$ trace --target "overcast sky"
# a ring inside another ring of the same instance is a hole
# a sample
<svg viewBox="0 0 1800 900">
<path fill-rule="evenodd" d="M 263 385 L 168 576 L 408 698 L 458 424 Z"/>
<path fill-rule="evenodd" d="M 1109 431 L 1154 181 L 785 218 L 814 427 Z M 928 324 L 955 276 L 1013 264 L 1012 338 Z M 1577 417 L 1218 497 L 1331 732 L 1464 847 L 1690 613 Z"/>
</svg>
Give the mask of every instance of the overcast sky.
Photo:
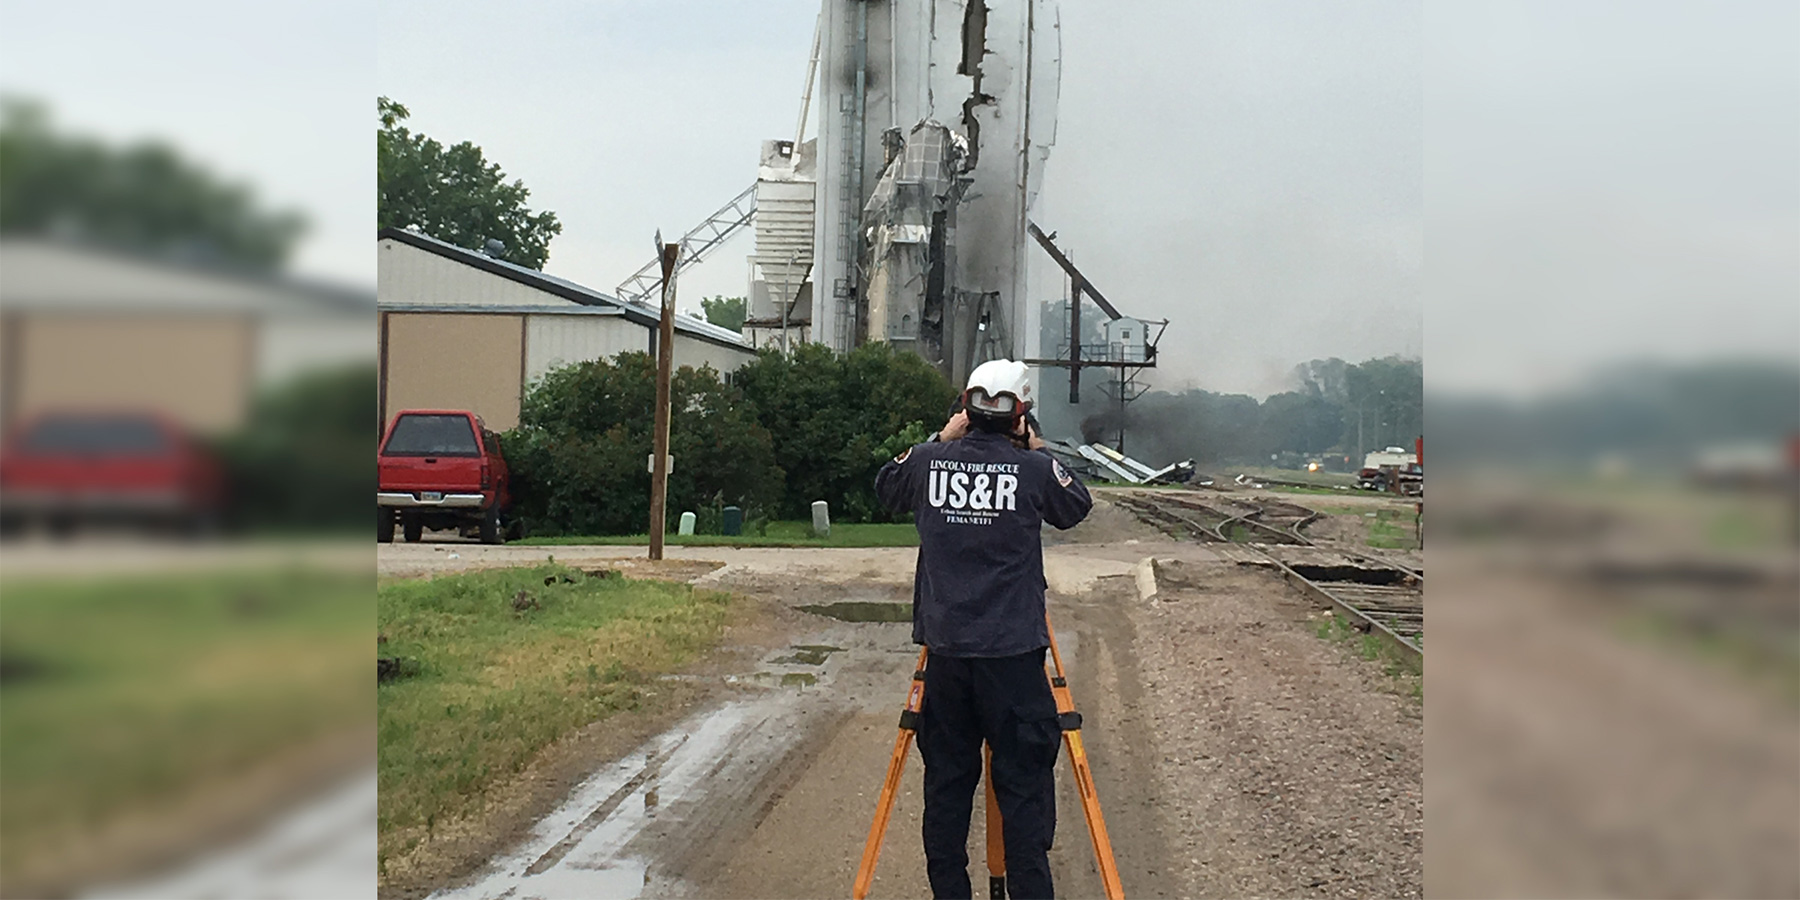
<svg viewBox="0 0 1800 900">
<path fill-rule="evenodd" d="M 1118 4 L 1072 0 L 1062 3 L 1064 65 L 1058 135 L 1036 217 L 1074 251 L 1083 268 L 1127 314 L 1170 319 L 1162 381 L 1260 393 L 1277 388 L 1294 363 L 1320 356 L 1366 357 L 1420 351 L 1420 15 L 1418 2 L 1196 4 L 1188 2 Z M 607 3 L 524 0 L 506 5 L 382 0 L 378 89 L 410 106 L 418 128 L 443 140 L 473 139 L 566 223 L 546 270 L 608 290 L 649 258 L 654 228 L 672 236 L 690 226 L 753 181 L 759 141 L 793 132 L 817 5 L 813 0 L 717 4 Z M 751 238 L 745 233 L 679 285 L 689 307 L 702 295 L 743 293 Z M 1061 283 L 1041 260 L 1033 270 L 1036 297 L 1060 296 Z"/>
<path fill-rule="evenodd" d="M 1507 2 L 1431 4 L 1426 35 L 1428 249 L 1426 381 L 1433 391 L 1536 393 L 1577 382 L 1598 365 L 1634 357 L 1683 362 L 1736 357 L 1800 361 L 1800 53 L 1800 5 L 1788 0 L 1563 2 L 1559 0 L 1511 0 Z"/>
<path fill-rule="evenodd" d="M 1421 348 L 1421 167 L 1420 4 L 1415 2 L 1299 3 L 1066 3 L 1063 8 L 1064 66 L 1058 136 L 1035 217 L 1074 251 L 1083 270 L 1128 314 L 1171 319 L 1157 384 L 1260 393 L 1283 388 L 1290 368 L 1307 359 L 1337 356 L 1353 361 L 1395 353 L 1417 356 Z"/>
<path fill-rule="evenodd" d="M 292 260 L 295 272 L 331 281 L 374 288 L 375 246 L 371 235 L 375 212 L 373 84 L 376 46 L 373 16 L 360 0 L 243 3 L 235 0 L 164 0 L 158 3 L 3 0 L 0 11 L 0 91 L 45 101 L 62 128 L 121 142 L 154 137 L 175 144 L 187 156 L 228 179 L 252 185 L 267 206 L 302 210 L 313 225 Z"/>
<path fill-rule="evenodd" d="M 1800 355 L 1800 54 L 1800 4 L 1779 0 L 1700 4 L 1675 0 L 1437 2 L 1221 2 L 1064 0 L 1059 136 L 1034 217 L 1054 231 L 1105 293 L 1129 313 L 1170 319 L 1160 383 L 1262 393 L 1280 388 L 1290 366 L 1310 358 L 1419 354 L 1429 322 L 1428 379 L 1435 388 L 1528 391 L 1556 386 L 1609 359 Z M 817 0 L 664 3 L 641 0 L 518 0 L 506 3 L 316 0 L 297 4 L 175 0 L 156 5 L 2 1 L 0 89 L 46 98 L 67 125 L 117 138 L 163 135 L 222 172 L 252 182 L 275 204 L 303 207 L 316 223 L 294 266 L 301 273 L 373 285 L 373 94 L 386 93 L 412 107 L 415 126 L 444 141 L 474 140 L 565 222 L 547 269 L 608 291 L 649 257 L 654 229 L 678 234 L 752 182 L 759 141 L 792 133 Z M 744 290 L 747 234 L 681 285 L 685 301 Z M 1039 297 L 1060 295 L 1057 278 L 1038 277 Z"/>
<path fill-rule="evenodd" d="M 652 232 L 680 233 L 752 183 L 760 140 L 793 132 L 818 0 L 668 3 L 645 0 L 520 0 L 503 4 L 382 0 L 376 4 L 108 6 L 103 16 L 81 4 L 9 3 L 0 84 L 49 99 L 66 124 L 117 138 L 169 134 L 198 158 L 258 185 L 273 203 L 305 207 L 317 226 L 295 260 L 298 272 L 369 284 L 372 168 L 358 164 L 373 135 L 345 144 L 341 122 L 375 123 L 372 94 L 387 94 L 411 107 L 415 127 L 445 142 L 473 140 L 564 221 L 546 270 L 608 291 L 650 257 Z M 1035 218 L 1054 231 L 1111 299 L 1132 315 L 1170 318 L 1162 383 L 1261 393 L 1278 388 L 1291 365 L 1312 357 L 1420 353 L 1420 12 L 1418 2 L 1206 3 L 1062 2 L 1064 66 L 1058 137 Z M 743 293 L 750 236 L 745 233 L 680 285 L 685 307 L 706 295 Z M 1038 259 L 1033 294 L 1059 297 L 1061 281 Z M 329 122 L 325 134 L 294 123 Z"/>
</svg>

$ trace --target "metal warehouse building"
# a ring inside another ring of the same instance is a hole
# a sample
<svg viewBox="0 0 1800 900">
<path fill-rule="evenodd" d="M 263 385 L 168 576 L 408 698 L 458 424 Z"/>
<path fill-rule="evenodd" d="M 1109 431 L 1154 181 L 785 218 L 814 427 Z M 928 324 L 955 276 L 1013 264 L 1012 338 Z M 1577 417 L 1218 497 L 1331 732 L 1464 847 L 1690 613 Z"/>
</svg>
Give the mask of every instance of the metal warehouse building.
<svg viewBox="0 0 1800 900">
<path fill-rule="evenodd" d="M 525 387 L 550 370 L 569 363 L 609 357 L 630 349 L 655 353 L 659 315 L 656 305 L 630 303 L 575 283 L 406 230 L 388 228 L 379 232 L 378 285 L 380 408 L 384 423 L 401 408 L 446 408 L 474 410 L 495 431 L 516 426 Z M 733 371 L 756 353 L 740 334 L 688 316 L 675 317 L 674 366 L 711 366 L 722 372 Z"/>
<path fill-rule="evenodd" d="M 157 411 L 201 433 L 221 433 L 241 426 L 257 389 L 282 383 L 308 370 L 372 362 L 375 299 L 362 290 L 51 239 L 10 237 L 0 243 L 0 427 L 39 412 L 100 409 Z"/>
</svg>

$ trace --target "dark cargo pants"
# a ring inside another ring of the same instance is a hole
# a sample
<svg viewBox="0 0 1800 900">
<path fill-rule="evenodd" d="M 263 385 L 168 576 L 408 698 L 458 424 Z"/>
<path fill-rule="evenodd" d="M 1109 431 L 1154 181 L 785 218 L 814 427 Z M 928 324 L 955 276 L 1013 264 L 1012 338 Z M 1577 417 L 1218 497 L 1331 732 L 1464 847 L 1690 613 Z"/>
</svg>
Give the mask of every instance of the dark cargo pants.
<svg viewBox="0 0 1800 900">
<path fill-rule="evenodd" d="M 1003 822 L 1008 896 L 1022 900 L 1046 900 L 1053 896 L 1047 855 L 1055 830 L 1054 767 L 1062 737 L 1055 704 L 1044 670 L 1045 649 L 1001 658 L 960 658 L 929 655 L 917 738 L 924 764 L 923 842 L 931 888 L 937 898 L 971 898 L 967 846 L 974 793 L 982 777 L 984 740 L 992 749 L 993 782 Z"/>
</svg>

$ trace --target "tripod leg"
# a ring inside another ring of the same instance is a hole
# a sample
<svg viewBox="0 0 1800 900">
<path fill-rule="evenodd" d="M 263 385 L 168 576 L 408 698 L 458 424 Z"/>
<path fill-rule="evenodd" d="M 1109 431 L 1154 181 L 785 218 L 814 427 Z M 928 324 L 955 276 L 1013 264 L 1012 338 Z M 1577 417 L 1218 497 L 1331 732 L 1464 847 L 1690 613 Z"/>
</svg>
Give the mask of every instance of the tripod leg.
<svg viewBox="0 0 1800 900">
<path fill-rule="evenodd" d="M 985 819 L 987 864 L 989 875 L 990 900 L 1006 900 L 1006 882 L 1005 853 L 1002 820 L 993 783 L 992 750 L 990 746 L 985 748 L 985 773 L 986 815 Z"/>
<path fill-rule="evenodd" d="M 899 729 L 884 782 L 853 886 L 853 900 L 864 900 L 867 896 L 896 798 L 905 761 L 916 732 L 918 714 L 921 708 L 927 650 L 921 649 L 903 712 L 900 718 Z"/>
<path fill-rule="evenodd" d="M 1105 895 L 1110 900 L 1123 900 L 1124 896 L 1112 848 L 1080 732 L 1081 718 L 1074 706 L 1054 633 L 1046 616 L 1054 674 L 1050 676 L 1052 690 L 1062 722 L 1064 739 L 1083 809 Z"/>
</svg>

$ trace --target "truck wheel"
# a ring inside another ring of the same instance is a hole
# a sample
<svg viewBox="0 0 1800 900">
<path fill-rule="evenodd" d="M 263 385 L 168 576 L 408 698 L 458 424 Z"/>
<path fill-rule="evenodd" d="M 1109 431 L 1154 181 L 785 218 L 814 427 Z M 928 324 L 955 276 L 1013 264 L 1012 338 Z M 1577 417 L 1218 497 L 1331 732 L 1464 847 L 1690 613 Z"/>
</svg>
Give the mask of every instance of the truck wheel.
<svg viewBox="0 0 1800 900">
<path fill-rule="evenodd" d="M 500 516 L 498 506 L 493 506 L 484 512 L 479 525 L 479 537 L 481 542 L 485 544 L 500 544 L 505 542 L 501 529 Z"/>
<path fill-rule="evenodd" d="M 378 507 L 377 533 L 376 538 L 379 543 L 390 543 L 394 540 L 395 526 L 395 513 L 392 509 L 385 507 Z"/>
<path fill-rule="evenodd" d="M 422 523 L 417 515 L 403 514 L 402 525 L 405 542 L 419 542 L 422 537 Z"/>
</svg>

